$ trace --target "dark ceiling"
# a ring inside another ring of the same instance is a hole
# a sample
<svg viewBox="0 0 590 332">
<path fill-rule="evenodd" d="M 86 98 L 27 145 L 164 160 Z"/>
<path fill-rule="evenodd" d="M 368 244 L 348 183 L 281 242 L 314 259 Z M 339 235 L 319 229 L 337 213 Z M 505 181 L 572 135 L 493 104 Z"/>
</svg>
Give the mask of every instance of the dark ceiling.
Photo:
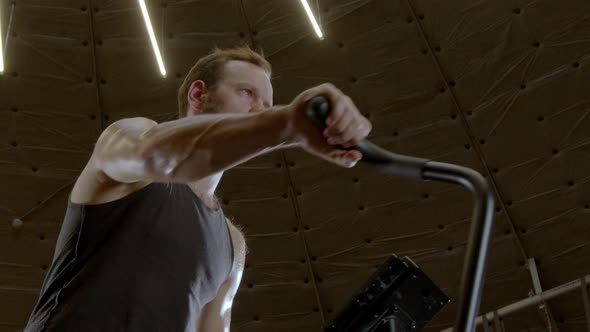
<svg viewBox="0 0 590 332">
<path fill-rule="evenodd" d="M 137 1 L 127 0 L 19 0 L 1 2 L 2 39 L 12 16 L 6 50 L 6 72 L 0 76 L 0 218 L 0 332 L 20 331 L 30 314 L 52 256 L 71 187 L 87 161 L 100 131 L 117 119 L 140 115 L 162 122 L 176 118 L 176 91 L 191 65 L 214 46 L 226 47 L 244 44 L 263 49 L 274 68 L 275 104 L 287 103 L 303 89 L 329 81 L 348 93 L 374 125 L 369 140 L 391 151 L 470 167 L 484 174 L 496 195 L 497 206 L 481 308 L 486 313 L 534 294 L 529 258 L 534 258 L 543 291 L 590 274 L 590 230 L 590 2 L 586 0 L 322 0 L 309 0 L 314 10 L 318 8 L 325 39 L 317 39 L 298 0 L 147 1 L 168 73 L 165 79 L 159 74 Z M 341 169 L 297 150 L 282 150 L 247 162 L 226 173 L 219 190 L 226 213 L 244 228 L 250 250 L 242 283 L 233 307 L 232 331 L 320 331 L 365 280 L 392 253 L 413 259 L 452 299 L 425 331 L 439 331 L 453 324 L 473 201 L 466 189 L 448 184 L 415 182 L 388 177 L 366 168 Z M 576 291 L 502 318 L 506 331 L 587 331 L 581 292 Z"/>
</svg>

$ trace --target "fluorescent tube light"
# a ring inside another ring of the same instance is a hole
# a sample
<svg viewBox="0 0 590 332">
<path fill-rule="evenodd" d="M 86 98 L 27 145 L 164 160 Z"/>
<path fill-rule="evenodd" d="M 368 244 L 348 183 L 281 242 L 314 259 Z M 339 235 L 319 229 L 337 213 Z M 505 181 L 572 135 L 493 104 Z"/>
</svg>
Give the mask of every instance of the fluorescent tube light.
<svg viewBox="0 0 590 332">
<path fill-rule="evenodd" d="M 158 47 L 155 35 L 152 26 L 147 9 L 146 5 L 144 0 L 139 0 L 139 2 L 141 9 L 151 42 L 153 49 L 155 55 L 157 60 L 160 71 L 163 76 L 166 76 L 166 72 L 159 48 Z"/>
<path fill-rule="evenodd" d="M 323 35 L 321 30 L 315 18 L 307 1 L 308 0 L 301 0 L 301 2 L 310 20 L 317 35 L 320 39 L 323 39 Z"/>
<path fill-rule="evenodd" d="M 4 71 L 4 45 L 2 39 L 2 22 L 1 18 L 2 14 L 0 10 L 0 73 L 1 75 Z"/>
</svg>

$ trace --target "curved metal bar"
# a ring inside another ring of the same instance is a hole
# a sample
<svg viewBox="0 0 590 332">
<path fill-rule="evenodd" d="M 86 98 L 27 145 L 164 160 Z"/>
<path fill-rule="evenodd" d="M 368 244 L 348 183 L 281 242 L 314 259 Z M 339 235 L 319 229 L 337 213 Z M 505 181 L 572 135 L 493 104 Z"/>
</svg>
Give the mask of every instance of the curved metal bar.
<svg viewBox="0 0 590 332">
<path fill-rule="evenodd" d="M 375 168 L 384 173 L 393 176 L 425 181 L 432 180 L 459 184 L 466 188 L 473 194 L 474 204 L 472 223 L 461 281 L 461 290 L 454 330 L 468 332 L 475 331 L 475 320 L 479 310 L 487 254 L 489 245 L 494 214 L 494 197 L 486 180 L 477 172 L 472 169 L 456 165 L 396 154 L 381 148 L 366 140 L 353 147 L 346 150 L 357 149 L 364 155 L 359 163 Z M 330 106 L 328 100 L 321 96 L 316 96 L 308 102 L 306 113 L 309 118 L 321 128 L 325 128 L 325 121 L 330 111 Z"/>
</svg>

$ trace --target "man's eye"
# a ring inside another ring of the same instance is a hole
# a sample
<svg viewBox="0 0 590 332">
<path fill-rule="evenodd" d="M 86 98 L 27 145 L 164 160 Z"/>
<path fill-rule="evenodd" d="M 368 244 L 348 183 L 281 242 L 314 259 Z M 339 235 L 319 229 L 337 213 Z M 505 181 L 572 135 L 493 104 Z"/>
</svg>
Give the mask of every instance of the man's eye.
<svg viewBox="0 0 590 332">
<path fill-rule="evenodd" d="M 250 97 L 254 94 L 253 93 L 252 90 L 248 89 L 241 89 L 241 93 Z"/>
</svg>

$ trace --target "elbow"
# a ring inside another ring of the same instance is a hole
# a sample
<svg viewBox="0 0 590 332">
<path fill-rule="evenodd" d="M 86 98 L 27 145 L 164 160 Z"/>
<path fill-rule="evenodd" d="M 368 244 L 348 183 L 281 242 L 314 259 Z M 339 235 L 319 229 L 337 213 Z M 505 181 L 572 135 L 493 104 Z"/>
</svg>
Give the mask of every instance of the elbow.
<svg viewBox="0 0 590 332">
<path fill-rule="evenodd" d="M 152 180 L 171 182 L 187 183 L 196 181 L 212 174 L 210 171 L 210 154 L 204 151 L 179 149 L 179 147 L 172 144 L 146 144 L 139 149 L 141 158 L 147 173 L 151 174 Z"/>
</svg>

